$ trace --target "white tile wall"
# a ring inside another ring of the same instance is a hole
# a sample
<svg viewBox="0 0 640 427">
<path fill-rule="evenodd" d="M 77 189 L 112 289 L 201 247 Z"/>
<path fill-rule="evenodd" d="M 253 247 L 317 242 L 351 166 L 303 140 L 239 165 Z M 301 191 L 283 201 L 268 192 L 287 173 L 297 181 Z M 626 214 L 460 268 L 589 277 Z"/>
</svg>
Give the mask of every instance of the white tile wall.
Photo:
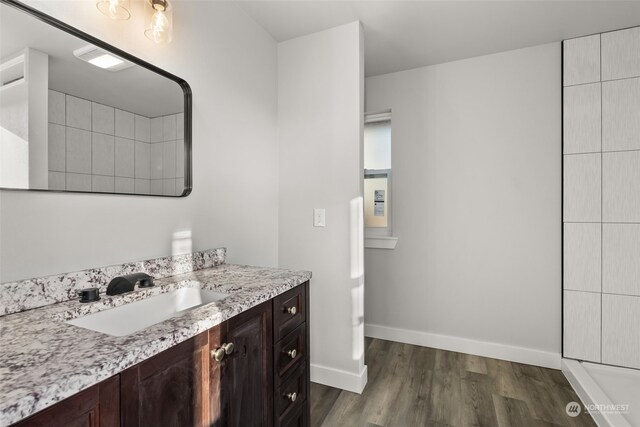
<svg viewBox="0 0 640 427">
<path fill-rule="evenodd" d="M 119 177 L 126 177 L 133 178 L 135 173 L 135 160 L 134 147 L 135 141 L 130 139 L 115 137 L 115 175 Z"/>
<path fill-rule="evenodd" d="M 640 28 L 636 27 L 602 34 L 602 80 L 620 79 L 640 76 Z"/>
<path fill-rule="evenodd" d="M 151 119 L 112 107 L 50 90 L 49 95 L 49 153 L 50 187 L 63 190 L 136 193 L 147 194 L 152 191 L 156 194 L 174 195 L 182 192 L 184 169 L 184 140 L 175 140 L 184 134 L 184 114 L 177 114 Z M 151 178 L 159 181 L 152 184 Z"/>
<path fill-rule="evenodd" d="M 175 183 L 176 195 L 181 195 L 183 192 L 185 187 L 184 184 L 184 178 L 176 178 Z"/>
<path fill-rule="evenodd" d="M 601 62 L 596 60 L 598 35 L 565 42 L 564 85 L 578 85 L 564 88 L 564 141 L 565 153 L 597 151 L 597 105 L 601 106 L 601 154 L 564 154 L 564 221 L 598 222 L 598 198 L 601 197 L 602 223 L 564 223 L 564 356 L 628 367 L 640 368 L 640 27 L 601 34 Z M 601 100 L 597 98 L 598 76 L 597 65 L 602 69 Z M 601 170 L 597 169 L 600 155 Z"/>
<path fill-rule="evenodd" d="M 625 296 L 602 294 L 602 363 L 636 368 L 640 368 L 640 320 L 640 297 L 632 296 Z"/>
<path fill-rule="evenodd" d="M 152 143 L 150 146 L 150 175 L 151 179 L 159 179 L 163 178 L 163 148 L 164 148 L 162 143 Z"/>
<path fill-rule="evenodd" d="M 92 133 L 92 139 L 93 143 L 92 148 L 92 173 L 95 175 L 103 175 L 114 176 L 115 172 L 115 157 L 114 136 L 97 133 Z"/>
<path fill-rule="evenodd" d="M 66 173 L 66 191 L 92 191 L 92 183 L 91 185 L 92 177 L 90 174 L 86 174 Z"/>
<path fill-rule="evenodd" d="M 597 292 L 601 291 L 601 223 L 564 223 L 564 289 Z"/>
<path fill-rule="evenodd" d="M 564 156 L 564 221 L 569 222 L 600 222 L 601 218 L 601 154 L 575 154 Z"/>
<path fill-rule="evenodd" d="M 66 125 L 65 102 L 65 94 L 56 91 L 50 90 L 48 92 L 48 122 L 61 125 Z"/>
<path fill-rule="evenodd" d="M 584 292 L 564 290 L 564 357 L 596 362 L 600 362 L 601 356 L 601 293 Z"/>
<path fill-rule="evenodd" d="M 176 177 L 180 177 L 180 178 L 184 177 L 185 167 L 185 161 L 184 152 L 185 154 L 184 140 L 177 140 L 176 145 Z"/>
<path fill-rule="evenodd" d="M 175 141 L 177 138 L 177 118 L 175 114 L 173 115 L 168 115 L 163 117 L 163 141 Z"/>
<path fill-rule="evenodd" d="M 150 144 L 138 141 L 135 141 L 135 178 L 150 179 Z"/>
<path fill-rule="evenodd" d="M 114 192 L 114 176 L 110 176 L 92 175 L 92 191 L 97 192 Z"/>
<path fill-rule="evenodd" d="M 600 35 L 593 35 L 564 41 L 563 48 L 563 84 L 565 86 L 596 82 L 600 81 Z"/>
<path fill-rule="evenodd" d="M 640 78 L 629 79 L 606 82 L 602 83 L 602 145 L 604 151 L 640 149 Z"/>
<path fill-rule="evenodd" d="M 163 143 L 163 155 L 162 178 L 176 178 L 176 141 L 168 141 Z"/>
<path fill-rule="evenodd" d="M 640 151 L 630 151 L 626 152 L 619 152 L 603 153 L 603 180 L 602 184 L 603 198 L 603 221 L 608 222 L 640 222 Z"/>
<path fill-rule="evenodd" d="M 184 122 L 185 118 L 184 117 L 184 113 L 178 113 L 176 116 L 176 139 L 182 140 L 185 138 L 184 135 Z"/>
<path fill-rule="evenodd" d="M 126 178 L 115 176 L 115 193 L 135 193 L 135 185 L 134 178 Z"/>
<path fill-rule="evenodd" d="M 90 131 L 67 127 L 66 130 L 66 172 L 91 174 L 91 133 Z"/>
<path fill-rule="evenodd" d="M 92 113 L 91 102 L 83 99 L 68 95 L 66 95 L 66 125 L 75 128 L 87 130 L 91 130 L 92 123 L 91 118 Z"/>
<path fill-rule="evenodd" d="M 135 138 L 135 121 L 134 114 L 129 112 L 124 111 L 119 109 L 115 109 L 115 136 L 132 140 L 136 139 Z"/>
<path fill-rule="evenodd" d="M 114 135 L 115 127 L 115 108 L 93 102 L 92 105 L 92 131 L 110 135 Z"/>
<path fill-rule="evenodd" d="M 172 179 L 163 179 L 162 182 L 163 191 L 163 195 L 169 195 L 167 196 L 175 195 L 176 191 L 175 184 L 175 178 L 170 178 Z"/>
<path fill-rule="evenodd" d="M 564 124 L 563 128 L 564 134 L 563 143 L 564 149 L 564 153 L 576 153 L 601 152 L 601 83 L 590 84 L 574 86 L 564 88 Z"/>
<path fill-rule="evenodd" d="M 148 179 L 142 179 L 136 178 L 135 181 L 134 185 L 134 189 L 136 194 L 149 194 L 150 192 L 150 180 Z"/>
<path fill-rule="evenodd" d="M 610 293 L 640 296 L 640 224 L 603 224 L 602 271 L 603 269 L 602 286 L 603 292 Z"/>
<path fill-rule="evenodd" d="M 66 127 L 63 125 L 48 123 L 48 142 L 49 146 L 48 159 L 48 169 L 51 171 L 66 172 Z"/>
<path fill-rule="evenodd" d="M 164 118 L 160 117 L 150 119 L 150 138 L 151 143 L 163 142 L 163 119 Z"/>
<path fill-rule="evenodd" d="M 64 172 L 48 171 L 48 178 L 49 190 L 65 190 L 66 186 L 66 175 Z"/>
<path fill-rule="evenodd" d="M 135 141 L 150 142 L 150 119 L 139 115 L 135 115 Z"/>
<path fill-rule="evenodd" d="M 161 179 L 154 179 L 150 180 L 150 194 L 158 195 L 162 195 L 163 193 L 163 180 Z"/>
</svg>

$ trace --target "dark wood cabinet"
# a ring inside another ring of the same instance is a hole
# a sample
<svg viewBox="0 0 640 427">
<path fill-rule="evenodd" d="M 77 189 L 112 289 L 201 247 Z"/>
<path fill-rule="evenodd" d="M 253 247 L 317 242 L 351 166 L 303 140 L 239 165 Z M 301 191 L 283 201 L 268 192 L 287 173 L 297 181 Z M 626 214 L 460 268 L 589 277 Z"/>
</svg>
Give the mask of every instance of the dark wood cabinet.
<svg viewBox="0 0 640 427">
<path fill-rule="evenodd" d="M 220 365 L 212 369 L 211 385 L 219 381 L 220 393 L 211 393 L 212 407 L 217 408 L 222 417 L 212 420 L 214 425 L 245 426 L 262 426 L 271 425 L 273 411 L 272 374 L 272 313 L 271 300 L 236 316 L 224 323 L 220 334 L 222 346 L 232 344 L 234 349 L 219 362 L 213 358 L 211 363 Z"/>
<path fill-rule="evenodd" d="M 308 317 L 309 297 L 308 282 L 307 282 L 278 296 L 273 299 L 274 323 L 274 366 L 273 370 L 274 384 L 274 426 L 308 426 L 310 417 L 310 400 L 307 395 L 310 388 L 309 338 Z"/>
<path fill-rule="evenodd" d="M 208 332 L 200 334 L 124 371 L 120 374 L 121 382 L 121 426 L 128 427 L 156 425 L 170 427 L 193 426 L 207 426 L 209 418 L 208 396 L 209 388 L 209 349 Z"/>
<path fill-rule="evenodd" d="M 178 427 L 188 426 L 209 427 L 295 426 L 302 427 L 309 425 L 309 376 L 308 281 L 274 298 L 235 316 L 211 329 L 166 350 L 15 425 L 21 427 L 50 426 L 59 427 L 126 427 L 149 426 Z"/>
<path fill-rule="evenodd" d="M 119 377 L 115 376 L 89 388 L 46 409 L 14 425 L 16 427 L 39 427 L 43 426 L 62 427 L 115 427 L 120 425 L 120 403 L 119 394 L 120 388 Z"/>
</svg>

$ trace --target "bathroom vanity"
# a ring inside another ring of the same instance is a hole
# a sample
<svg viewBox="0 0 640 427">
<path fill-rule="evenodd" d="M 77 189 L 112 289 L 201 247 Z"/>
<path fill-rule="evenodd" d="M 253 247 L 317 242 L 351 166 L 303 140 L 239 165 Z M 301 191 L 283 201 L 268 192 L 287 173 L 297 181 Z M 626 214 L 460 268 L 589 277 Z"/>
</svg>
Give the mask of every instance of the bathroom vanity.
<svg viewBox="0 0 640 427">
<path fill-rule="evenodd" d="M 103 296 L 100 301 L 83 305 L 76 300 L 54 304 L 0 317 L 0 328 L 15 331 L 11 338 L 7 335 L 0 337 L 0 372 L 4 373 L 0 391 L 0 425 L 31 426 L 254 426 L 305 426 L 309 424 L 309 343 L 308 314 L 310 273 L 287 270 L 223 264 L 162 278 L 162 271 L 156 265 L 182 268 L 180 262 L 156 262 L 153 265 L 138 264 L 151 274 L 155 268 L 156 286 L 112 297 Z M 141 330 L 122 336 L 115 336 L 76 326 L 71 321 L 80 317 L 111 310 L 185 288 L 196 287 L 229 295 L 217 301 L 207 303 Z M 91 278 L 101 277 L 100 270 L 93 269 Z M 122 266 L 123 271 L 129 271 L 132 266 Z M 192 259 L 183 265 L 195 264 Z"/>
<path fill-rule="evenodd" d="M 270 300 L 237 315 L 214 327 L 168 349 L 21 422 L 16 426 L 142 426 L 146 425 L 187 426 L 256 426 L 260 425 L 293 426 L 308 426 L 309 404 L 307 397 L 309 379 L 307 309 L 308 305 L 308 282 L 298 286 Z M 232 349 L 224 353 L 231 343 Z"/>
</svg>

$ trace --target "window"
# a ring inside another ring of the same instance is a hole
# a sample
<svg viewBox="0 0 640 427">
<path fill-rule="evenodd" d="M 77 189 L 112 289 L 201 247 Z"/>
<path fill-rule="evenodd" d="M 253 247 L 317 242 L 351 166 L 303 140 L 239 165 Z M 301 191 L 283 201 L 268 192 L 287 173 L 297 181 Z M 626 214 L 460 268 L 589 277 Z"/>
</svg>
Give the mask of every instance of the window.
<svg viewBox="0 0 640 427">
<path fill-rule="evenodd" d="M 392 238 L 394 247 L 396 239 L 391 237 L 392 231 L 391 227 L 392 209 L 391 201 L 392 179 L 391 154 L 391 112 L 365 115 L 364 136 L 364 218 L 366 247 L 378 247 L 373 240 L 384 241 L 382 246 L 388 246 Z"/>
</svg>

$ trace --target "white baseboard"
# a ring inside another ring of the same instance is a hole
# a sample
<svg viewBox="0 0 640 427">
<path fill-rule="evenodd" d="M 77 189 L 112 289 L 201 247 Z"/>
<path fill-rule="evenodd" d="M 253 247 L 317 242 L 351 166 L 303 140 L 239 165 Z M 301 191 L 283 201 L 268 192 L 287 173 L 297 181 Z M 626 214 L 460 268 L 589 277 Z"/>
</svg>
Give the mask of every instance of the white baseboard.
<svg viewBox="0 0 640 427">
<path fill-rule="evenodd" d="M 359 375 L 349 372 L 341 370 L 313 364 L 310 365 L 310 380 L 313 382 L 337 388 L 356 393 L 361 394 L 367 382 L 367 366 L 365 365 Z"/>
<path fill-rule="evenodd" d="M 452 336 L 389 327 L 371 324 L 364 324 L 364 335 L 369 337 L 434 348 L 476 355 L 554 369 L 561 369 L 561 354 L 514 346 L 474 340 Z"/>
</svg>

